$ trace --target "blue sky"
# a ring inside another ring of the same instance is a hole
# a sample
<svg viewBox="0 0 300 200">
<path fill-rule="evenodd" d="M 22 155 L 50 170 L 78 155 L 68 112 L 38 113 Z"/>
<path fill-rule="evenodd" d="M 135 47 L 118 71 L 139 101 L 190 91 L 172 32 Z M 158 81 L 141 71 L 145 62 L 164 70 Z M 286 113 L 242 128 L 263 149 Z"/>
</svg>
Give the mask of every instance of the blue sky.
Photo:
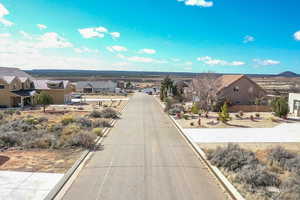
<svg viewBox="0 0 300 200">
<path fill-rule="evenodd" d="M 102 0 L 28 0 L 24 1 L 10 0 L 0 0 L 0 66 L 15 66 L 24 69 L 86 69 L 111 70 L 164 71 L 202 72 L 209 71 L 233 73 L 278 73 L 289 70 L 300 73 L 300 0 L 245 0 L 241 1 L 233 0 L 165 0 L 161 1 L 149 0 Z"/>
</svg>

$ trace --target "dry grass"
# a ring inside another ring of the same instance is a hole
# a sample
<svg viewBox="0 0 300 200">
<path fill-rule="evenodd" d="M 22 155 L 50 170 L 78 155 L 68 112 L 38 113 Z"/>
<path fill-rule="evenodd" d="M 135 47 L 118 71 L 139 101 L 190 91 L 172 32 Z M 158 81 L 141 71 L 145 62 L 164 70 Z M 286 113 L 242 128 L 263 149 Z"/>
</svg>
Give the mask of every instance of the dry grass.
<svg viewBox="0 0 300 200">
<path fill-rule="evenodd" d="M 4 163 L 5 164 L 0 165 L 0 170 L 24 171 L 29 172 L 40 172 L 61 173 L 65 173 L 77 160 L 81 156 L 82 150 L 78 149 L 77 150 L 71 149 L 69 150 L 31 150 L 21 151 L 13 150 L 7 151 L 0 153 L 0 156 L 8 157 L 10 159 Z"/>
<path fill-rule="evenodd" d="M 252 112 L 244 113 L 244 115 L 241 119 L 236 117 L 237 113 L 230 113 L 230 117 L 233 119 L 227 123 L 226 124 L 221 122 L 217 121 L 218 115 L 218 113 L 213 112 L 209 112 L 209 118 L 201 117 L 201 123 L 202 127 L 198 127 L 198 116 L 194 116 L 195 119 L 177 119 L 177 122 L 184 128 L 271 128 L 276 126 L 280 124 L 281 123 L 294 123 L 294 121 L 288 120 L 284 120 L 273 116 L 272 113 L 268 112 L 260 112 L 260 117 L 255 117 L 256 112 Z M 250 117 L 251 115 L 254 116 L 254 120 L 251 120 Z M 194 124 L 194 126 L 191 126 L 192 121 Z"/>
</svg>

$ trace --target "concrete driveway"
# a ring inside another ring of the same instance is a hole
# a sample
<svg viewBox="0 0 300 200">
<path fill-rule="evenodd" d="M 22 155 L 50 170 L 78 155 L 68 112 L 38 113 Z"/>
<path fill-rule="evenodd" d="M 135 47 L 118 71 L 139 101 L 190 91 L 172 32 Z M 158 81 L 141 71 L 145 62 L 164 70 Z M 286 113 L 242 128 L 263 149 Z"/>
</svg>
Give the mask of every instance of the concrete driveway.
<svg viewBox="0 0 300 200">
<path fill-rule="evenodd" d="M 0 199 L 3 200 L 40 200 L 44 199 L 49 192 L 57 183 L 63 176 L 63 174 L 47 173 L 20 172 L 12 171 L 0 171 Z"/>
<path fill-rule="evenodd" d="M 300 142 L 300 123 L 292 123 L 288 124 L 282 124 L 274 128 L 223 128 L 207 129 L 183 129 L 184 133 L 190 137 L 194 142 L 199 143 L 226 143 L 230 142 L 235 143 L 279 143 Z"/>
<path fill-rule="evenodd" d="M 195 153 L 174 126 L 168 116 L 164 113 L 156 100 L 151 96 L 143 94 L 136 94 L 131 99 L 122 115 L 122 118 L 103 141 L 103 150 L 94 153 L 90 160 L 85 166 L 62 199 L 69 200 L 166 200 L 222 200 L 227 199 L 223 191 L 199 159 Z"/>
</svg>

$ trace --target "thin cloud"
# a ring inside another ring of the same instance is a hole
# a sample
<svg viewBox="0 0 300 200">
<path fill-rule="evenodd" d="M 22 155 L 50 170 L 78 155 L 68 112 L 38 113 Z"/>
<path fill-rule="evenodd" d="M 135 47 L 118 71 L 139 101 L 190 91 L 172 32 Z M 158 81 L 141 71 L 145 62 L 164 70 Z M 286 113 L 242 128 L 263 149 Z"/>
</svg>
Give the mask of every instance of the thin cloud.
<svg viewBox="0 0 300 200">
<path fill-rule="evenodd" d="M 37 27 L 41 30 L 47 29 L 47 26 L 43 24 L 37 24 Z"/>
<path fill-rule="evenodd" d="M 1 23 L 5 26 L 12 26 L 14 23 L 4 18 L 6 16 L 10 14 L 8 10 L 6 9 L 4 5 L 0 3 L 0 23 Z"/>
<path fill-rule="evenodd" d="M 140 52 L 138 53 L 145 54 L 156 54 L 156 50 L 152 49 L 142 49 L 138 51 Z"/>
<path fill-rule="evenodd" d="M 294 39 L 298 41 L 300 41 L 300 30 L 294 33 Z"/>
<path fill-rule="evenodd" d="M 257 65 L 262 66 L 277 65 L 281 63 L 280 61 L 269 59 L 262 60 L 260 59 L 253 59 L 253 63 L 254 61 Z"/>
<path fill-rule="evenodd" d="M 217 65 L 222 66 L 241 66 L 246 64 L 245 62 L 241 61 L 228 61 L 219 59 L 215 59 L 209 56 L 205 56 L 203 57 L 198 57 L 197 60 L 205 64 L 213 66 Z"/>
<path fill-rule="evenodd" d="M 179 2 L 185 2 L 183 3 L 187 6 L 192 6 L 207 7 L 211 7 L 213 6 L 213 2 L 212 1 L 200 0 L 176 0 Z"/>
<path fill-rule="evenodd" d="M 243 43 L 248 43 L 256 41 L 255 40 L 255 38 L 254 37 L 250 35 L 246 35 L 244 38 Z"/>
<path fill-rule="evenodd" d="M 123 46 L 115 45 L 116 46 L 111 46 L 107 47 L 107 50 L 111 52 L 124 52 L 129 50 L 127 48 Z"/>
</svg>

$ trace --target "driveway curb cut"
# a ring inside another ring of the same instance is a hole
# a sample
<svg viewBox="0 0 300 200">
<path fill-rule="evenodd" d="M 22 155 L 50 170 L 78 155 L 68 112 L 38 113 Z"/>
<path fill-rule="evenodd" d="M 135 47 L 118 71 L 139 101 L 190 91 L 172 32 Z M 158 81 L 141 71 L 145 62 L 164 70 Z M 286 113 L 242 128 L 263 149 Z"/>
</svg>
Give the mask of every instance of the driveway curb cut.
<svg viewBox="0 0 300 200">
<path fill-rule="evenodd" d="M 235 200 L 245 200 L 245 199 L 238 191 L 223 174 L 218 168 L 212 165 L 211 165 L 209 160 L 207 160 L 207 157 L 205 153 L 189 136 L 185 134 L 182 128 L 176 121 L 173 117 L 168 114 L 167 115 L 171 120 L 177 128 L 181 134 L 188 142 L 198 154 L 203 162 L 206 164 L 209 169 L 221 184 L 225 190 L 229 193 L 230 197 Z M 164 107 L 164 105 L 155 97 L 154 97 L 159 104 L 160 104 L 163 109 Z"/>
<path fill-rule="evenodd" d="M 44 199 L 44 200 L 48 200 L 61 199 L 67 190 L 72 184 L 75 179 L 74 180 L 70 180 L 72 177 L 76 172 L 79 173 L 83 167 L 83 166 L 93 153 L 93 150 L 85 150 L 81 156 L 65 174 L 62 178 L 55 186 L 47 195 Z M 102 141 L 107 135 L 116 123 L 117 120 L 111 119 L 110 123 L 112 127 L 109 128 L 105 127 L 103 133 L 104 133 L 102 137 L 98 137 L 96 140 L 96 145 L 100 145 Z M 125 105 L 124 105 L 120 112 L 123 112 L 128 104 L 130 100 L 130 97 L 128 101 Z M 69 185 L 61 195 L 60 192 L 62 191 L 69 181 L 70 181 Z M 78 174 L 75 176 L 77 177 Z M 62 197 L 57 197 L 60 196 Z"/>
</svg>

